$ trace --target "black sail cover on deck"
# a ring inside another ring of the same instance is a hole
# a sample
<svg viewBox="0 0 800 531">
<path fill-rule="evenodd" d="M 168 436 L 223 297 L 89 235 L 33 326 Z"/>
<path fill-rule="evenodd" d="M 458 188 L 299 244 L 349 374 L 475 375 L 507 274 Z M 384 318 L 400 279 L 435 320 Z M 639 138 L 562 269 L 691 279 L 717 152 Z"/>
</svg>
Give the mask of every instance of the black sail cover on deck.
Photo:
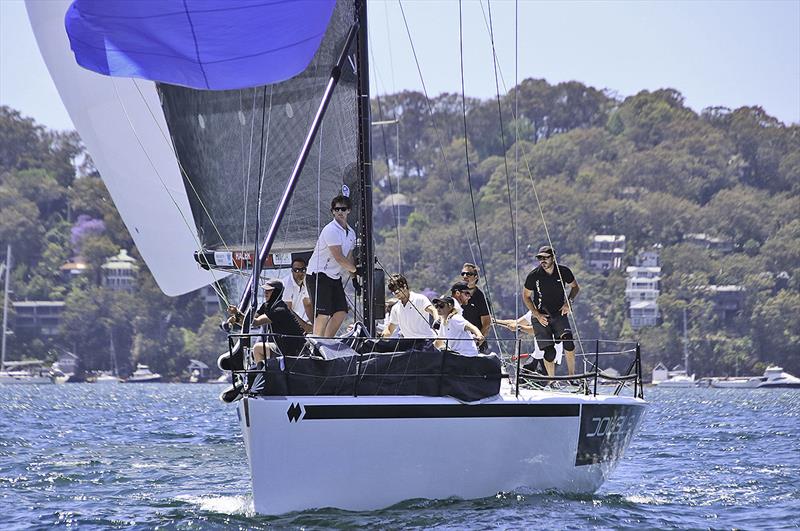
<svg viewBox="0 0 800 531">
<path fill-rule="evenodd" d="M 158 83 L 164 112 L 183 175 L 194 219 L 205 250 L 253 250 L 256 245 L 256 216 L 260 171 L 263 175 L 259 240 L 263 240 L 301 149 L 331 73 L 355 18 L 354 3 L 344 0 L 337 3 L 321 45 L 306 70 L 291 79 L 275 84 L 239 90 L 217 91 L 199 90 Z M 358 218 L 357 160 L 358 148 L 357 80 L 354 61 L 347 61 L 272 247 L 273 254 L 312 250 L 322 226 L 331 221 L 330 200 L 341 191 L 344 183 L 350 188 L 354 206 L 351 223 Z M 355 54 L 355 45 L 348 53 Z"/>
</svg>

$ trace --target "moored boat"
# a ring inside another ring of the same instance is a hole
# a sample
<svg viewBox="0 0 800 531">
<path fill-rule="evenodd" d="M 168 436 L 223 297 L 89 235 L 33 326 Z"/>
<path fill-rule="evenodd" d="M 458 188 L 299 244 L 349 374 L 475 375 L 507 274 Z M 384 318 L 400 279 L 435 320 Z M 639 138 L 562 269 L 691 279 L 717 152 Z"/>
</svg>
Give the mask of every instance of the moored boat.
<svg viewBox="0 0 800 531">
<path fill-rule="evenodd" d="M 4 370 L 0 370 L 0 384 L 47 384 L 54 383 L 54 376 L 49 368 L 45 367 L 41 361 L 31 360 L 33 361 L 10 362 L 6 362 L 4 366 Z"/>
<path fill-rule="evenodd" d="M 690 377 L 684 373 L 685 374 L 676 374 L 665 380 L 654 382 L 654 384 L 660 388 L 690 388 L 698 386 L 693 373 Z"/>
<path fill-rule="evenodd" d="M 715 388 L 745 388 L 749 389 L 790 388 L 800 388 L 800 379 L 788 373 L 784 372 L 782 367 L 774 366 L 769 366 L 765 371 L 763 376 L 758 377 L 734 378 L 715 378 L 711 380 L 711 386 Z"/>
<path fill-rule="evenodd" d="M 151 372 L 149 366 L 144 364 L 139 363 L 136 370 L 129 377 L 122 380 L 125 383 L 151 383 L 160 382 L 162 378 L 160 374 Z"/>
</svg>

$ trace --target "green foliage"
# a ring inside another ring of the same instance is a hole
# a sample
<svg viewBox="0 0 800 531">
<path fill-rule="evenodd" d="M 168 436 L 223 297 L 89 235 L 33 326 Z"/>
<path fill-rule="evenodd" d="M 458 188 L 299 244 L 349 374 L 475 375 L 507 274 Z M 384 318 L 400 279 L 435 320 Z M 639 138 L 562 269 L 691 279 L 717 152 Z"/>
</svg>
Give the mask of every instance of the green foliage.
<svg viewBox="0 0 800 531">
<path fill-rule="evenodd" d="M 400 228 L 391 215 L 376 220 L 377 257 L 389 273 L 404 272 L 414 289 L 446 292 L 465 260 L 481 265 L 481 284 L 499 317 L 510 317 L 521 308 L 521 282 L 534 264 L 533 255 L 540 245 L 552 240 L 562 262 L 572 268 L 583 290 L 575 306 L 576 327 L 583 338 L 639 339 L 645 354 L 645 371 L 661 360 L 671 367 L 682 362 L 683 316 L 687 311 L 687 347 L 698 375 L 758 371 L 765 363 L 778 362 L 791 371 L 800 371 L 798 318 L 800 283 L 800 125 L 786 126 L 757 107 L 704 109 L 699 115 L 685 106 L 683 95 L 672 89 L 647 91 L 622 99 L 574 81 L 552 85 L 541 79 L 526 79 L 507 94 L 484 101 L 444 93 L 428 101 L 420 92 L 406 91 L 373 101 L 373 118 L 401 122 L 374 130 L 373 148 L 376 203 L 399 187 L 415 208 Z M 206 316 L 197 294 L 169 299 L 160 292 L 144 266 L 133 294 L 112 292 L 100 286 L 99 267 L 122 247 L 138 255 L 101 179 L 74 134 L 50 132 L 5 106 L 0 109 L 0 253 L 11 242 L 17 258 L 13 276 L 15 297 L 66 301 L 61 342 L 84 356 L 88 368 L 107 368 L 111 340 L 124 371 L 141 361 L 166 374 L 178 375 L 192 357 L 210 364 L 225 346 L 216 316 Z M 592 234 L 626 234 L 629 263 L 637 251 L 660 243 L 662 266 L 659 326 L 633 331 L 626 315 L 623 272 L 593 273 L 583 261 Z M 57 272 L 61 264 L 72 258 L 72 228 L 81 213 L 101 221 L 105 231 L 84 237 L 80 249 L 93 273 L 71 284 Z M 709 284 L 745 286 L 743 305 L 738 315 L 724 319 L 716 310 Z M 703 233 L 731 241 L 731 252 L 714 251 L 688 242 L 688 233 Z M 21 353 L 51 351 L 54 346 L 46 338 L 12 338 Z M 465 145 L 469 151 L 470 174 L 467 180 Z M 465 140 L 463 109 L 468 120 Z M 73 161 L 84 161 L 78 172 Z"/>
<path fill-rule="evenodd" d="M 398 266 L 398 250 L 402 251 L 403 270 L 415 289 L 445 290 L 464 260 L 482 263 L 482 289 L 491 292 L 494 310 L 500 317 L 510 317 L 519 306 L 519 284 L 532 265 L 532 253 L 550 237 L 565 264 L 573 268 L 583 289 L 575 308 L 578 328 L 584 338 L 639 339 L 647 356 L 646 369 L 661 359 L 670 366 L 682 363 L 682 311 L 687 308 L 689 347 L 698 374 L 729 374 L 756 371 L 767 361 L 779 362 L 791 370 L 800 370 L 800 342 L 789 320 L 798 315 L 786 293 L 796 296 L 800 285 L 800 197 L 800 127 L 785 126 L 756 107 L 731 110 L 719 107 L 706 109 L 699 115 L 685 106 L 683 96 L 673 89 L 645 91 L 620 101 L 577 83 L 550 85 L 545 81 L 528 79 L 518 86 L 520 116 L 513 116 L 514 91 L 500 99 L 469 103 L 467 113 L 473 181 L 475 228 L 470 193 L 463 179 L 463 134 L 455 125 L 462 110 L 449 97 L 432 101 L 438 113 L 433 121 L 426 112 L 423 96 L 406 92 L 383 100 L 412 102 L 413 121 L 402 123 L 400 142 L 415 142 L 411 175 L 425 175 L 425 179 L 403 178 L 401 186 L 416 209 L 399 230 L 387 222 L 379 225 L 378 256 L 390 270 Z M 663 266 L 659 304 L 663 322 L 657 327 L 632 330 L 626 316 L 623 274 L 598 275 L 589 271 L 581 261 L 592 234 L 626 234 L 630 261 L 638 250 L 660 243 Z M 717 311 L 709 284 L 745 286 L 741 312 L 725 321 Z M 731 240 L 733 252 L 714 251 L 684 241 L 690 232 Z M 504 115 L 502 133 L 498 110 Z M 395 161 L 401 167 L 410 159 Z"/>
</svg>

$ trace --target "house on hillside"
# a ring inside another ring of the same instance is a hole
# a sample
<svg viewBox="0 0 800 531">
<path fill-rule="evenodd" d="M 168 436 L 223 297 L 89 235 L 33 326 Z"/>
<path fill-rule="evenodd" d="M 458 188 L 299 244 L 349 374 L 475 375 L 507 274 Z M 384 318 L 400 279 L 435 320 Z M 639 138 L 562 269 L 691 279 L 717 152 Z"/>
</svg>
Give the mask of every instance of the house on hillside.
<svg viewBox="0 0 800 531">
<path fill-rule="evenodd" d="M 632 328 L 637 329 L 647 326 L 657 326 L 660 316 L 657 299 L 660 293 L 661 269 L 658 248 L 656 247 L 639 253 L 636 260 L 637 265 L 626 267 L 626 273 L 627 277 L 625 295 L 628 306 L 628 315 Z"/>
<path fill-rule="evenodd" d="M 75 257 L 71 261 L 64 264 L 59 268 L 61 276 L 64 281 L 69 282 L 84 275 L 88 272 L 88 266 L 82 257 Z"/>
<path fill-rule="evenodd" d="M 597 272 L 605 272 L 611 270 L 621 269 L 624 263 L 626 247 L 626 239 L 625 235 L 595 235 L 592 239 L 587 252 L 586 260 L 590 268 Z"/>
<path fill-rule="evenodd" d="M 408 219 L 409 215 L 414 211 L 414 206 L 406 195 L 399 193 L 395 193 L 387 196 L 381 201 L 376 212 L 379 224 L 384 225 L 393 225 L 397 223 L 404 225 Z"/>
<path fill-rule="evenodd" d="M 110 258 L 101 266 L 102 272 L 102 282 L 104 286 L 116 291 L 133 291 L 135 287 L 135 282 L 138 270 L 137 260 L 128 255 L 127 250 L 121 249 L 118 254 Z"/>
<path fill-rule="evenodd" d="M 13 328 L 15 333 L 46 336 L 55 336 L 59 334 L 60 320 L 65 304 L 63 301 L 17 301 L 12 304 L 14 313 Z"/>
<path fill-rule="evenodd" d="M 697 290 L 704 292 L 711 300 L 714 306 L 714 311 L 722 322 L 729 323 L 738 315 L 743 308 L 746 294 L 744 286 L 738 285 L 708 285 L 698 287 Z"/>
<path fill-rule="evenodd" d="M 700 247 L 721 252 L 722 253 L 729 253 L 733 251 L 734 247 L 733 241 L 726 239 L 710 235 L 706 233 L 689 233 L 684 236 L 684 242 Z"/>
</svg>

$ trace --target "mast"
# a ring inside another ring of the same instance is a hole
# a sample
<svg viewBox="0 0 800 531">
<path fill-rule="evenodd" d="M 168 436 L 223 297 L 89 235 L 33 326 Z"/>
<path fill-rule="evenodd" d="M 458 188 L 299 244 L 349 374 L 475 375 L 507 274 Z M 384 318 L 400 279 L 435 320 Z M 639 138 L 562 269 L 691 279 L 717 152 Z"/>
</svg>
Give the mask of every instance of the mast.
<svg viewBox="0 0 800 531">
<path fill-rule="evenodd" d="M 289 202 L 295 189 L 315 138 L 321 126 L 322 121 L 340 77 L 342 69 L 349 55 L 348 52 L 356 38 L 359 29 L 357 20 L 351 27 L 335 66 L 331 72 L 324 93 L 291 173 L 289 180 L 279 202 L 271 223 L 267 231 L 263 242 L 256 258 L 258 267 L 254 267 L 254 271 L 246 285 L 238 305 L 238 310 L 243 313 L 250 313 L 250 305 L 254 286 L 258 281 L 255 275 L 260 266 L 264 264 L 271 249 L 277 233 L 278 228 L 288 207 Z M 255 316 L 251 314 L 250 319 L 245 319 L 242 331 L 246 334 L 249 330 L 249 321 Z M 194 259 L 202 264 L 202 258 L 197 251 Z"/>
<path fill-rule="evenodd" d="M 356 21 L 359 27 L 356 57 L 358 86 L 358 117 L 359 149 L 358 153 L 361 209 L 358 236 L 361 243 L 361 267 L 363 271 L 362 283 L 363 293 L 363 321 L 370 335 L 375 335 L 375 304 L 374 266 L 375 262 L 373 235 L 372 172 L 371 136 L 371 117 L 369 79 L 367 0 L 354 0 L 356 4 Z"/>
<path fill-rule="evenodd" d="M 7 244 L 7 251 L 5 269 L 4 296 L 2 326 L 2 336 L 0 350 L 0 371 L 4 369 L 6 346 L 6 337 L 7 323 L 10 274 L 12 255 L 11 245 Z"/>
<path fill-rule="evenodd" d="M 689 357 L 688 344 L 687 321 L 687 310 L 684 306 L 683 311 L 683 345 L 684 363 L 684 367 L 686 375 L 689 376 Z"/>
</svg>

